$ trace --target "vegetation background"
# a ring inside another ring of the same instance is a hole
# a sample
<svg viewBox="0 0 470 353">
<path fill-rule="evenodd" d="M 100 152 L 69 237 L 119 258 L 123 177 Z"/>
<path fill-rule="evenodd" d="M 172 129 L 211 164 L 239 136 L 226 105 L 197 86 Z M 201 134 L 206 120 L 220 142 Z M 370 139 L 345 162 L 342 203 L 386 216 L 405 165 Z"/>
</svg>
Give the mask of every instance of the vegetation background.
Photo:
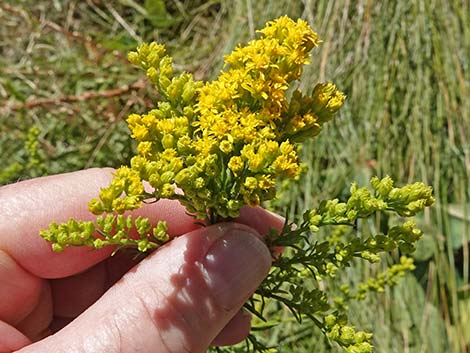
<svg viewBox="0 0 470 353">
<path fill-rule="evenodd" d="M 288 207 L 293 214 L 317 205 L 321 199 L 344 195 L 353 179 L 364 183 L 372 175 L 390 175 L 400 184 L 420 180 L 434 187 L 437 203 L 419 221 L 426 233 L 415 255 L 417 269 L 394 288 L 351 307 L 351 321 L 360 328 L 372 331 L 377 352 L 470 352 L 470 252 L 470 2 L 466 0 L 411 0 L 407 1 L 329 0 L 115 0 L 4 0 L 0 4 L 0 185 L 28 178 L 97 166 L 118 166 L 128 162 L 134 146 L 129 139 L 125 119 L 130 112 L 143 112 L 155 105 L 157 96 L 146 84 L 143 74 L 125 61 L 126 53 L 142 41 L 161 41 L 166 43 L 179 69 L 193 72 L 198 79 L 210 79 L 222 69 L 222 59 L 237 43 L 249 40 L 266 21 L 285 14 L 306 19 L 325 42 L 314 52 L 311 65 L 306 68 L 302 89 L 308 91 L 319 81 L 332 80 L 347 94 L 348 100 L 339 117 L 325 129 L 315 141 L 305 146 L 303 151 L 310 168 L 299 183 L 284 193 L 274 206 L 281 210 Z M 281 328 L 273 328 L 267 338 L 283 352 L 338 352 L 310 324 L 294 325 L 287 320 Z M 377 271 L 374 267 L 359 264 L 345 272 L 343 279 L 353 284 Z M 277 310 L 279 320 L 285 318 L 282 311 Z"/>
</svg>

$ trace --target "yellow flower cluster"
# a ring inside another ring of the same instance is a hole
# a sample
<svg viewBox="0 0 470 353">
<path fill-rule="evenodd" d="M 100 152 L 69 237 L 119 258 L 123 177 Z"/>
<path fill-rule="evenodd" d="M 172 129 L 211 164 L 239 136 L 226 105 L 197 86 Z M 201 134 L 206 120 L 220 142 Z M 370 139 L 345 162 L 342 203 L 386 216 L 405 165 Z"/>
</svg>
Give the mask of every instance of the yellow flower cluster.
<svg viewBox="0 0 470 353">
<path fill-rule="evenodd" d="M 309 63 L 311 50 L 318 45 L 319 39 L 304 20 L 294 21 L 284 16 L 268 23 L 259 33 L 259 38 L 237 48 L 225 58 L 225 68 L 213 82 L 197 82 L 190 73 L 175 74 L 165 47 L 158 43 L 143 44 L 128 56 L 130 62 L 144 69 L 149 80 L 158 90 L 160 101 L 155 108 L 144 114 L 131 114 L 126 121 L 137 144 L 137 152 L 128 166 L 118 168 L 109 186 L 101 189 L 98 198 L 90 201 L 89 210 L 98 215 L 96 222 L 71 220 L 61 224 L 52 223 L 48 229 L 41 231 L 41 236 L 51 243 L 54 251 L 62 251 L 69 246 L 89 246 L 95 248 L 114 245 L 116 250 L 129 247 L 145 253 L 170 241 L 166 222 L 151 223 L 149 219 L 123 214 L 129 210 L 140 208 L 143 202 L 154 202 L 162 198 L 179 200 L 190 214 L 210 224 L 237 217 L 244 205 L 255 206 L 276 196 L 277 184 L 297 178 L 302 169 L 298 153 L 298 143 L 317 135 L 325 122 L 332 119 L 345 100 L 345 96 L 331 83 L 318 83 L 309 95 L 292 88 L 294 81 L 300 80 L 304 65 Z M 270 275 L 258 291 L 262 300 L 273 299 L 289 308 L 297 319 L 310 316 L 329 338 L 337 342 L 349 353 L 368 353 L 372 352 L 371 335 L 347 325 L 346 304 L 351 299 L 363 299 L 366 292 L 379 291 L 386 285 L 393 285 L 404 272 L 413 268 L 413 263 L 405 259 L 386 273 L 363 284 L 355 294 L 349 293 L 349 287 L 342 286 L 343 296 L 330 300 L 319 282 L 323 276 L 334 277 L 339 270 L 352 265 L 354 257 L 377 263 L 381 253 L 398 249 L 402 252 L 411 252 L 422 233 L 412 221 L 390 227 L 387 234 L 375 234 L 361 238 L 355 230 L 351 237 L 343 229 L 322 241 L 317 234 L 310 239 L 310 235 L 324 226 L 356 226 L 358 219 L 369 217 L 378 212 L 392 211 L 403 217 L 413 216 L 434 202 L 431 189 L 421 182 L 397 188 L 390 177 L 380 179 L 374 176 L 371 180 L 372 189 L 351 185 L 351 195 L 345 203 L 335 199 L 321 202 L 317 209 L 306 210 L 294 232 L 289 221 L 280 233 L 271 233 L 265 238 L 270 248 L 288 247 L 292 248 L 275 259 Z M 315 277 L 315 286 L 305 285 L 305 272 Z M 251 302 L 248 307 L 263 316 Z"/>
<path fill-rule="evenodd" d="M 101 201 L 94 199 L 90 201 L 89 206 L 93 213 L 98 214 L 105 212 L 116 212 L 121 214 L 125 211 L 140 208 L 143 197 L 144 189 L 139 174 L 130 168 L 126 167 L 121 167 L 116 172 L 110 186 L 101 189 L 99 196 Z M 124 192 L 125 196 L 121 197 Z"/>
<path fill-rule="evenodd" d="M 145 252 L 151 249 L 156 248 L 165 243 L 169 240 L 166 222 L 160 221 L 155 225 L 151 225 L 149 219 L 140 217 L 135 219 L 131 216 L 124 217 L 122 214 L 116 216 L 112 214 L 109 214 L 104 217 L 100 216 L 96 218 L 96 224 L 91 221 L 77 221 L 71 217 L 67 223 L 58 224 L 54 222 L 50 224 L 49 229 L 40 231 L 41 236 L 46 240 L 52 243 L 52 249 L 57 252 L 63 251 L 70 246 L 88 246 L 98 249 L 105 246 L 114 245 L 118 247 L 130 247 L 137 248 L 140 252 Z M 131 229 L 135 229 L 138 234 L 138 238 L 130 237 Z M 98 233 L 99 237 L 94 234 Z"/>
<path fill-rule="evenodd" d="M 276 181 L 282 178 L 296 178 L 301 170 L 296 143 L 319 133 L 322 123 L 331 119 L 343 103 L 345 97 L 332 83 L 318 84 L 309 97 L 297 90 L 288 95 L 291 84 L 300 79 L 304 64 L 309 63 L 310 51 L 320 43 L 315 32 L 302 20 L 294 21 L 285 16 L 268 23 L 260 32 L 260 37 L 244 46 L 239 46 L 225 58 L 226 70 L 222 71 L 216 80 L 206 83 L 196 82 L 188 72 L 173 77 L 172 60 L 165 53 L 164 46 L 154 43 L 141 45 L 137 51 L 129 54 L 130 61 L 146 70 L 147 76 L 156 87 L 163 99 L 155 109 L 143 115 L 131 114 L 127 121 L 133 137 L 138 143 L 138 154 L 132 160 L 130 169 L 126 167 L 116 173 L 117 180 L 100 194 L 100 200 L 93 200 L 89 207 L 96 213 L 115 211 L 120 212 L 133 208 L 150 196 L 158 199 L 162 197 L 179 199 L 191 213 L 202 219 L 214 222 L 220 219 L 237 217 L 243 204 L 255 206 L 276 196 Z M 148 181 L 155 191 L 147 195 L 142 188 L 119 187 L 124 173 L 133 179 L 124 185 L 133 185 L 143 180 Z M 176 194 L 176 187 L 183 191 Z"/>
</svg>

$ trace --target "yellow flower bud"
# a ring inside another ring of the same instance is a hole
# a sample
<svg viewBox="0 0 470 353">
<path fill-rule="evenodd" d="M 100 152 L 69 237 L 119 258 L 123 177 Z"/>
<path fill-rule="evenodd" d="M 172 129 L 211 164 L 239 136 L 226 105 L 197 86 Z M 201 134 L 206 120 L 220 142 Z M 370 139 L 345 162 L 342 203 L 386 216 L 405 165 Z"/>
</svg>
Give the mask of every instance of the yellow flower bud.
<svg viewBox="0 0 470 353">
<path fill-rule="evenodd" d="M 140 155 L 145 157 L 150 155 L 152 151 L 152 142 L 148 141 L 142 141 L 141 143 L 140 141 L 137 147 L 137 150 Z M 137 159 L 136 161 L 133 163 L 137 163 Z M 139 169 L 141 168 L 136 168 Z"/>
<path fill-rule="evenodd" d="M 219 149 L 224 153 L 227 154 L 231 152 L 233 148 L 233 143 L 227 140 L 223 140 L 219 145 Z"/>
<path fill-rule="evenodd" d="M 141 116 L 137 114 L 130 114 L 127 119 L 127 123 L 128 123 L 130 127 L 137 124 L 141 122 Z"/>
<path fill-rule="evenodd" d="M 139 141 L 145 140 L 148 136 L 148 129 L 144 126 L 139 124 L 133 125 L 135 126 L 130 127 L 132 132 L 132 137 Z"/>
<path fill-rule="evenodd" d="M 175 146 L 175 140 L 173 135 L 169 134 L 165 134 L 162 139 L 161 142 L 164 149 L 168 149 L 176 147 Z"/>
<path fill-rule="evenodd" d="M 88 205 L 89 209 L 93 214 L 98 215 L 102 214 L 105 210 L 104 206 L 97 198 L 90 200 L 89 204 Z"/>
<path fill-rule="evenodd" d="M 139 61 L 139 54 L 136 52 L 130 51 L 127 56 L 128 61 L 134 65 L 139 66 L 140 62 Z"/>
<path fill-rule="evenodd" d="M 234 156 L 230 158 L 228 165 L 229 169 L 235 174 L 233 175 L 239 175 L 239 173 L 243 170 L 244 166 L 244 164 L 242 158 L 239 156 Z"/>
<path fill-rule="evenodd" d="M 160 196 L 163 198 L 171 198 L 175 193 L 175 189 L 173 184 L 165 183 L 167 184 L 163 184 L 160 190 Z"/>
<path fill-rule="evenodd" d="M 251 191 L 255 190 L 258 186 L 258 182 L 256 178 L 254 177 L 248 177 L 246 178 L 245 179 L 244 184 L 243 184 L 246 189 Z"/>
<path fill-rule="evenodd" d="M 154 84 L 156 84 L 158 81 L 159 77 L 157 69 L 155 67 L 151 67 L 147 69 L 146 75 L 150 82 Z"/>
</svg>

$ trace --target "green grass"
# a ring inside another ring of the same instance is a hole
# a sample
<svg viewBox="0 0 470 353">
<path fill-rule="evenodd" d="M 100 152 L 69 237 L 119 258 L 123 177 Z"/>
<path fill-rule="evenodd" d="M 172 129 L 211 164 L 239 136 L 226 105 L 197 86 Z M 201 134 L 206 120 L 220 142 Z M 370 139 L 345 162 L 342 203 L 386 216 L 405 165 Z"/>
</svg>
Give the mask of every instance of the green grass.
<svg viewBox="0 0 470 353">
<path fill-rule="evenodd" d="M 426 233 L 417 254 L 418 269 L 394 289 L 351 307 L 351 319 L 357 326 L 375 332 L 374 342 L 378 352 L 470 352 L 470 336 L 467 328 L 470 321 L 469 271 L 470 205 L 470 5 L 467 1 L 421 0 L 376 2 L 372 1 L 281 0 L 191 1 L 41 1 L 3 1 L 0 5 L 0 122 L 0 184 L 27 178 L 97 166 L 118 166 L 128 161 L 133 148 L 123 119 L 131 112 L 142 112 L 155 104 L 157 97 L 142 82 L 142 74 L 126 62 L 124 55 L 141 40 L 166 42 L 179 68 L 193 72 L 197 78 L 212 78 L 222 67 L 221 57 L 239 42 L 249 40 L 266 21 L 283 14 L 308 20 L 324 42 L 314 53 L 311 66 L 306 68 L 302 89 L 309 91 L 317 81 L 333 80 L 349 97 L 339 118 L 327 127 L 314 142 L 303 147 L 310 168 L 300 182 L 284 194 L 277 207 L 288 207 L 292 214 L 316 205 L 323 198 L 342 197 L 352 180 L 365 181 L 372 175 L 391 175 L 400 184 L 420 180 L 434 186 L 436 206 L 419 220 Z M 281 352 L 335 352 L 311 326 L 287 323 L 282 329 L 274 329 L 270 336 L 273 342 L 281 341 Z M 24 144 L 31 126 L 39 127 L 37 155 L 33 159 Z M 358 266 L 343 275 L 353 284 L 377 270 L 368 266 Z"/>
</svg>

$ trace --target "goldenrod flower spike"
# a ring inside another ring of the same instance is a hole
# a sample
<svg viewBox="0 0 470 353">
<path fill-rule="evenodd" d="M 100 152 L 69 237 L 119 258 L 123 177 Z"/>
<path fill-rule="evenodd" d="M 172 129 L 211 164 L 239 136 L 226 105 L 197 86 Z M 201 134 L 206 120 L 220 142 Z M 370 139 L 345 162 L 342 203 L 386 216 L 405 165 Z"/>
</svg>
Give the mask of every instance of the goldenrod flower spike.
<svg viewBox="0 0 470 353">
<path fill-rule="evenodd" d="M 62 251 L 69 246 L 87 246 L 95 248 L 112 245 L 118 250 L 127 246 L 145 252 L 155 249 L 169 240 L 165 221 L 152 225 L 148 219 L 123 215 L 127 211 L 137 209 L 145 202 L 156 202 L 162 198 L 179 200 L 194 217 L 209 224 L 237 218 L 243 205 L 256 206 L 276 197 L 278 184 L 298 178 L 304 167 L 298 154 L 298 143 L 314 137 L 320 133 L 323 124 L 333 119 L 347 97 L 330 82 L 318 83 L 308 95 L 292 88 L 294 81 L 300 80 L 304 65 L 310 63 L 310 53 L 320 42 L 316 33 L 301 19 L 296 21 L 284 16 L 267 23 L 265 28 L 259 31 L 259 38 L 237 48 L 225 58 L 225 68 L 215 80 L 207 82 L 195 81 L 191 73 L 174 74 L 171 58 L 162 44 L 144 43 L 128 55 L 129 61 L 144 70 L 149 81 L 157 90 L 161 99 L 150 112 L 129 115 L 127 121 L 132 137 L 136 141 L 137 153 L 131 159 L 130 166 L 118 167 L 109 186 L 101 189 L 99 197 L 90 201 L 89 210 L 98 216 L 95 223 L 72 220 L 63 224 L 52 223 L 48 229 L 41 232 L 42 237 L 52 243 L 53 251 Z M 334 277 L 339 270 L 352 265 L 354 257 L 377 263 L 381 253 L 398 249 L 404 253 L 412 252 L 422 233 L 411 220 L 390 227 L 387 234 L 377 234 L 364 238 L 347 238 L 344 232 L 333 232 L 323 241 L 319 240 L 319 228 L 327 226 L 354 227 L 359 218 L 366 218 L 378 212 L 394 212 L 403 217 L 412 216 L 434 203 L 431 189 L 420 182 L 397 189 L 390 177 L 380 178 L 371 179 L 371 189 L 352 184 L 350 197 L 345 203 L 335 199 L 322 202 L 318 208 L 306 210 L 295 231 L 288 221 L 282 232 L 268 235 L 266 240 L 271 247 L 291 247 L 292 251 L 275 259 L 271 274 L 257 291 L 262 300 L 273 299 L 285 304 L 298 320 L 308 316 L 330 338 L 352 353 L 368 353 L 372 351 L 371 334 L 356 330 L 347 323 L 347 300 L 362 299 L 366 292 L 378 291 L 385 285 L 391 285 L 413 266 L 407 259 L 382 276 L 363 284 L 355 293 L 349 288 L 343 287 L 343 297 L 329 298 L 319 285 L 323 277 Z M 304 278 L 314 274 L 313 290 L 304 286 Z M 246 306 L 260 316 L 255 304 L 249 302 Z M 256 342 L 258 352 L 263 346 Z M 254 347 L 255 337 L 249 336 Z"/>
</svg>

